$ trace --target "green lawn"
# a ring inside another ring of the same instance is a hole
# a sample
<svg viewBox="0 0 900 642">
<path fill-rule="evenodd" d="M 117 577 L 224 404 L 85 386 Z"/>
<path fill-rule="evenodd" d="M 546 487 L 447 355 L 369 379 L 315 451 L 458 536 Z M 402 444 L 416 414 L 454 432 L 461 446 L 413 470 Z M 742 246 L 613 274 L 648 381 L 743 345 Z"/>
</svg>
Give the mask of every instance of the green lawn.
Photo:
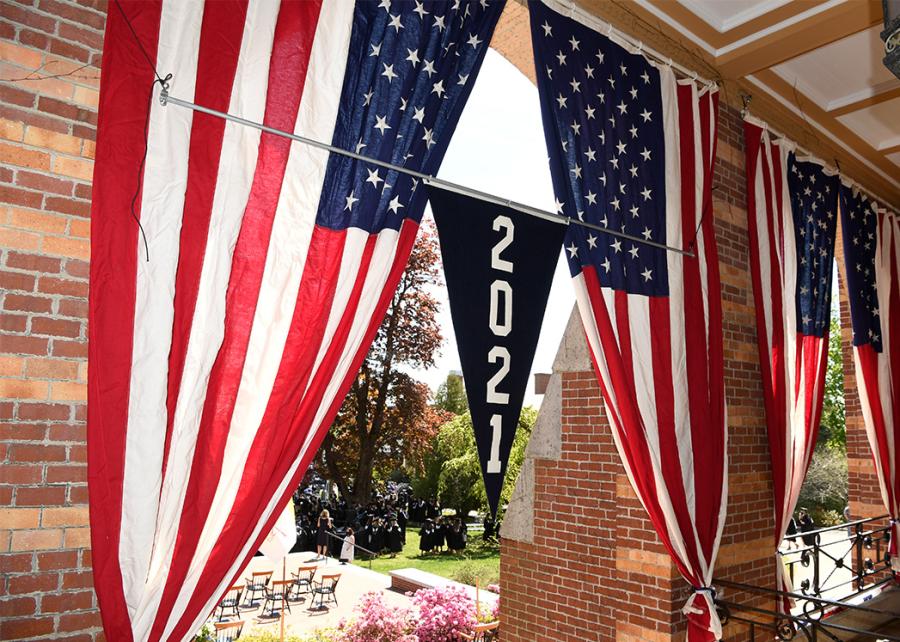
<svg viewBox="0 0 900 642">
<path fill-rule="evenodd" d="M 432 553 L 419 556 L 419 528 L 409 528 L 407 532 L 407 541 L 404 549 L 393 559 L 386 554 L 371 560 L 371 569 L 385 574 L 392 570 L 407 568 L 415 568 L 467 584 L 474 585 L 476 578 L 482 587 L 499 582 L 499 546 L 495 544 L 486 544 L 482 541 L 480 532 L 470 534 L 467 548 L 462 554 Z M 370 561 L 363 559 L 356 559 L 353 564 L 368 568 Z"/>
</svg>

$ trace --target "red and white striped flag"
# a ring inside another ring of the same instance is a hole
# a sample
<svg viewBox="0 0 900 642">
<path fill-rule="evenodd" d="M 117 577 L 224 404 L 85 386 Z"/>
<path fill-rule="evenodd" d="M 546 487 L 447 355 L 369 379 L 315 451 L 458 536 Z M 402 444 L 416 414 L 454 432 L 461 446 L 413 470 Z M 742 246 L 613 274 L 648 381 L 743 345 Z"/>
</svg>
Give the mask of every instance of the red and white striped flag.
<svg viewBox="0 0 900 642">
<path fill-rule="evenodd" d="M 841 216 L 847 283 L 850 304 L 856 376 L 867 435 L 872 451 L 881 494 L 891 519 L 890 557 L 893 570 L 900 573 L 900 438 L 900 215 L 880 207 L 854 188 L 841 185 Z"/>
<path fill-rule="evenodd" d="M 823 404 L 831 311 L 832 266 L 836 231 L 839 178 L 816 161 L 798 158 L 790 141 L 773 141 L 765 125 L 745 121 L 748 211 L 751 269 L 756 306 L 757 332 L 770 454 L 772 463 L 775 514 L 774 545 L 776 553 L 785 536 L 816 445 Z M 782 559 L 777 560 L 776 569 L 779 590 L 792 591 L 790 579 L 785 573 Z M 791 599 L 779 600 L 779 609 L 789 611 Z"/>
<path fill-rule="evenodd" d="M 694 590 L 685 607 L 691 642 L 721 639 L 722 630 L 713 600 L 713 572 L 726 512 L 727 491 L 726 422 L 720 288 L 711 199 L 711 175 L 715 156 L 717 91 L 692 80 L 677 80 L 671 67 L 658 65 L 604 37 L 591 17 L 555 0 L 530 3 L 532 35 L 545 131 L 558 210 L 569 216 L 660 244 L 694 250 L 694 257 L 570 224 L 565 245 L 578 305 L 606 405 L 607 414 L 626 473 L 664 545 Z"/>
<path fill-rule="evenodd" d="M 245 0 L 111 2 L 103 60 L 92 221 L 88 464 L 94 579 L 107 639 L 122 642 L 190 639 L 268 533 L 311 460 L 369 346 L 406 264 L 427 196 L 411 177 L 292 142 L 284 138 L 151 99 L 145 165 L 142 161 L 152 67 L 171 78 L 171 96 L 434 175 L 482 62 L 503 2 L 451 6 L 441 3 Z"/>
</svg>

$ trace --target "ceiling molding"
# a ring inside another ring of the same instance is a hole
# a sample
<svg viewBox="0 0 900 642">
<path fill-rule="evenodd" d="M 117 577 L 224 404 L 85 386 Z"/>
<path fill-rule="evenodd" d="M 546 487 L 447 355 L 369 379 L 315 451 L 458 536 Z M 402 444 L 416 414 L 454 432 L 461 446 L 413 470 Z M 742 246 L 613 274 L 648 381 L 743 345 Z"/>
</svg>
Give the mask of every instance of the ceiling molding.
<svg viewBox="0 0 900 642">
<path fill-rule="evenodd" d="M 865 91 L 859 92 L 835 101 L 830 101 L 826 108 L 829 114 L 836 117 L 848 114 L 900 97 L 900 84 L 894 81 L 877 85 Z"/>
<path fill-rule="evenodd" d="M 894 206 L 900 205 L 900 182 L 895 165 L 883 155 L 890 151 L 875 149 L 848 127 L 831 116 L 823 109 L 808 99 L 797 106 L 793 87 L 774 72 L 770 70 L 764 70 L 755 75 L 747 76 L 748 80 L 800 117 L 810 125 L 824 134 L 841 149 L 853 156 L 872 173 L 877 175 L 878 181 L 883 187 L 877 190 L 872 187 L 868 187 Z M 860 184 L 864 182 L 862 177 L 856 177 Z M 800 93 L 799 97 L 806 98 Z"/>
<path fill-rule="evenodd" d="M 745 44 L 738 42 L 723 50 L 717 52 L 716 63 L 723 75 L 732 79 L 758 72 L 868 28 L 882 20 L 880 0 L 860 0 L 851 2 L 840 0 L 836 2 L 828 2 L 771 28 L 752 37 Z"/>
</svg>

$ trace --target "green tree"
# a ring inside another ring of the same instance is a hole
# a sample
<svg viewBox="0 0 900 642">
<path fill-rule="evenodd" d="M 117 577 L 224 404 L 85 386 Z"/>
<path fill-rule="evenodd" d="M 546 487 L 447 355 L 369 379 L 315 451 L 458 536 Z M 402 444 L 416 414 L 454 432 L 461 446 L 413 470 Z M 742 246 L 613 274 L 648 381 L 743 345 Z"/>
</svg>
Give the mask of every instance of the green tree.
<svg viewBox="0 0 900 642">
<path fill-rule="evenodd" d="M 451 372 L 443 383 L 440 384 L 435 394 L 435 404 L 436 406 L 456 415 L 460 415 L 468 412 L 468 403 L 463 378 L 459 373 Z"/>
<path fill-rule="evenodd" d="M 488 506 L 470 414 L 466 413 L 455 418 L 443 426 L 438 434 L 430 463 L 432 467 L 439 465 L 439 472 L 437 476 L 437 493 L 443 506 L 455 509 L 458 515 L 466 515 L 473 510 L 487 510 Z M 501 506 L 508 503 L 525 457 L 525 451 L 538 413 L 530 407 L 522 410 L 510 455 L 500 501 Z"/>
<path fill-rule="evenodd" d="M 846 443 L 844 390 L 844 382 L 840 324 L 834 312 L 831 317 L 823 408 L 818 443 L 845 453 Z"/>
</svg>

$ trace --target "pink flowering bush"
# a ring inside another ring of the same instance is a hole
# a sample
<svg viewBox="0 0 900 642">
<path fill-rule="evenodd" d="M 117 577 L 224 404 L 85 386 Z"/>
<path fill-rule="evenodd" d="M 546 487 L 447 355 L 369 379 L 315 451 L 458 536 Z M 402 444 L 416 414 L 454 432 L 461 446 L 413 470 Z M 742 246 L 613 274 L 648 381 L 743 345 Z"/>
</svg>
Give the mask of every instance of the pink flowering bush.
<svg viewBox="0 0 900 642">
<path fill-rule="evenodd" d="M 357 605 L 355 618 L 341 622 L 338 628 L 338 634 L 335 638 L 340 642 L 417 642 L 417 638 L 413 633 L 415 624 L 413 610 L 388 606 L 383 599 L 382 594 L 373 592 L 363 596 Z"/>
<path fill-rule="evenodd" d="M 450 585 L 450 586 L 418 590 L 413 597 L 413 602 L 418 611 L 418 620 L 415 630 L 418 642 L 448 642 L 460 639 L 457 635 L 461 632 L 470 633 L 476 623 L 474 601 L 462 587 Z"/>
<path fill-rule="evenodd" d="M 337 628 L 322 639 L 337 642 L 458 642 L 460 633 L 471 633 L 476 622 L 475 602 L 463 587 L 451 586 L 419 590 L 412 596 L 413 608 L 392 607 L 386 604 L 381 593 L 369 593 L 363 596 L 355 609 L 353 617 L 340 623 Z M 479 621 L 490 622 L 497 618 L 498 606 L 482 605 Z"/>
</svg>

